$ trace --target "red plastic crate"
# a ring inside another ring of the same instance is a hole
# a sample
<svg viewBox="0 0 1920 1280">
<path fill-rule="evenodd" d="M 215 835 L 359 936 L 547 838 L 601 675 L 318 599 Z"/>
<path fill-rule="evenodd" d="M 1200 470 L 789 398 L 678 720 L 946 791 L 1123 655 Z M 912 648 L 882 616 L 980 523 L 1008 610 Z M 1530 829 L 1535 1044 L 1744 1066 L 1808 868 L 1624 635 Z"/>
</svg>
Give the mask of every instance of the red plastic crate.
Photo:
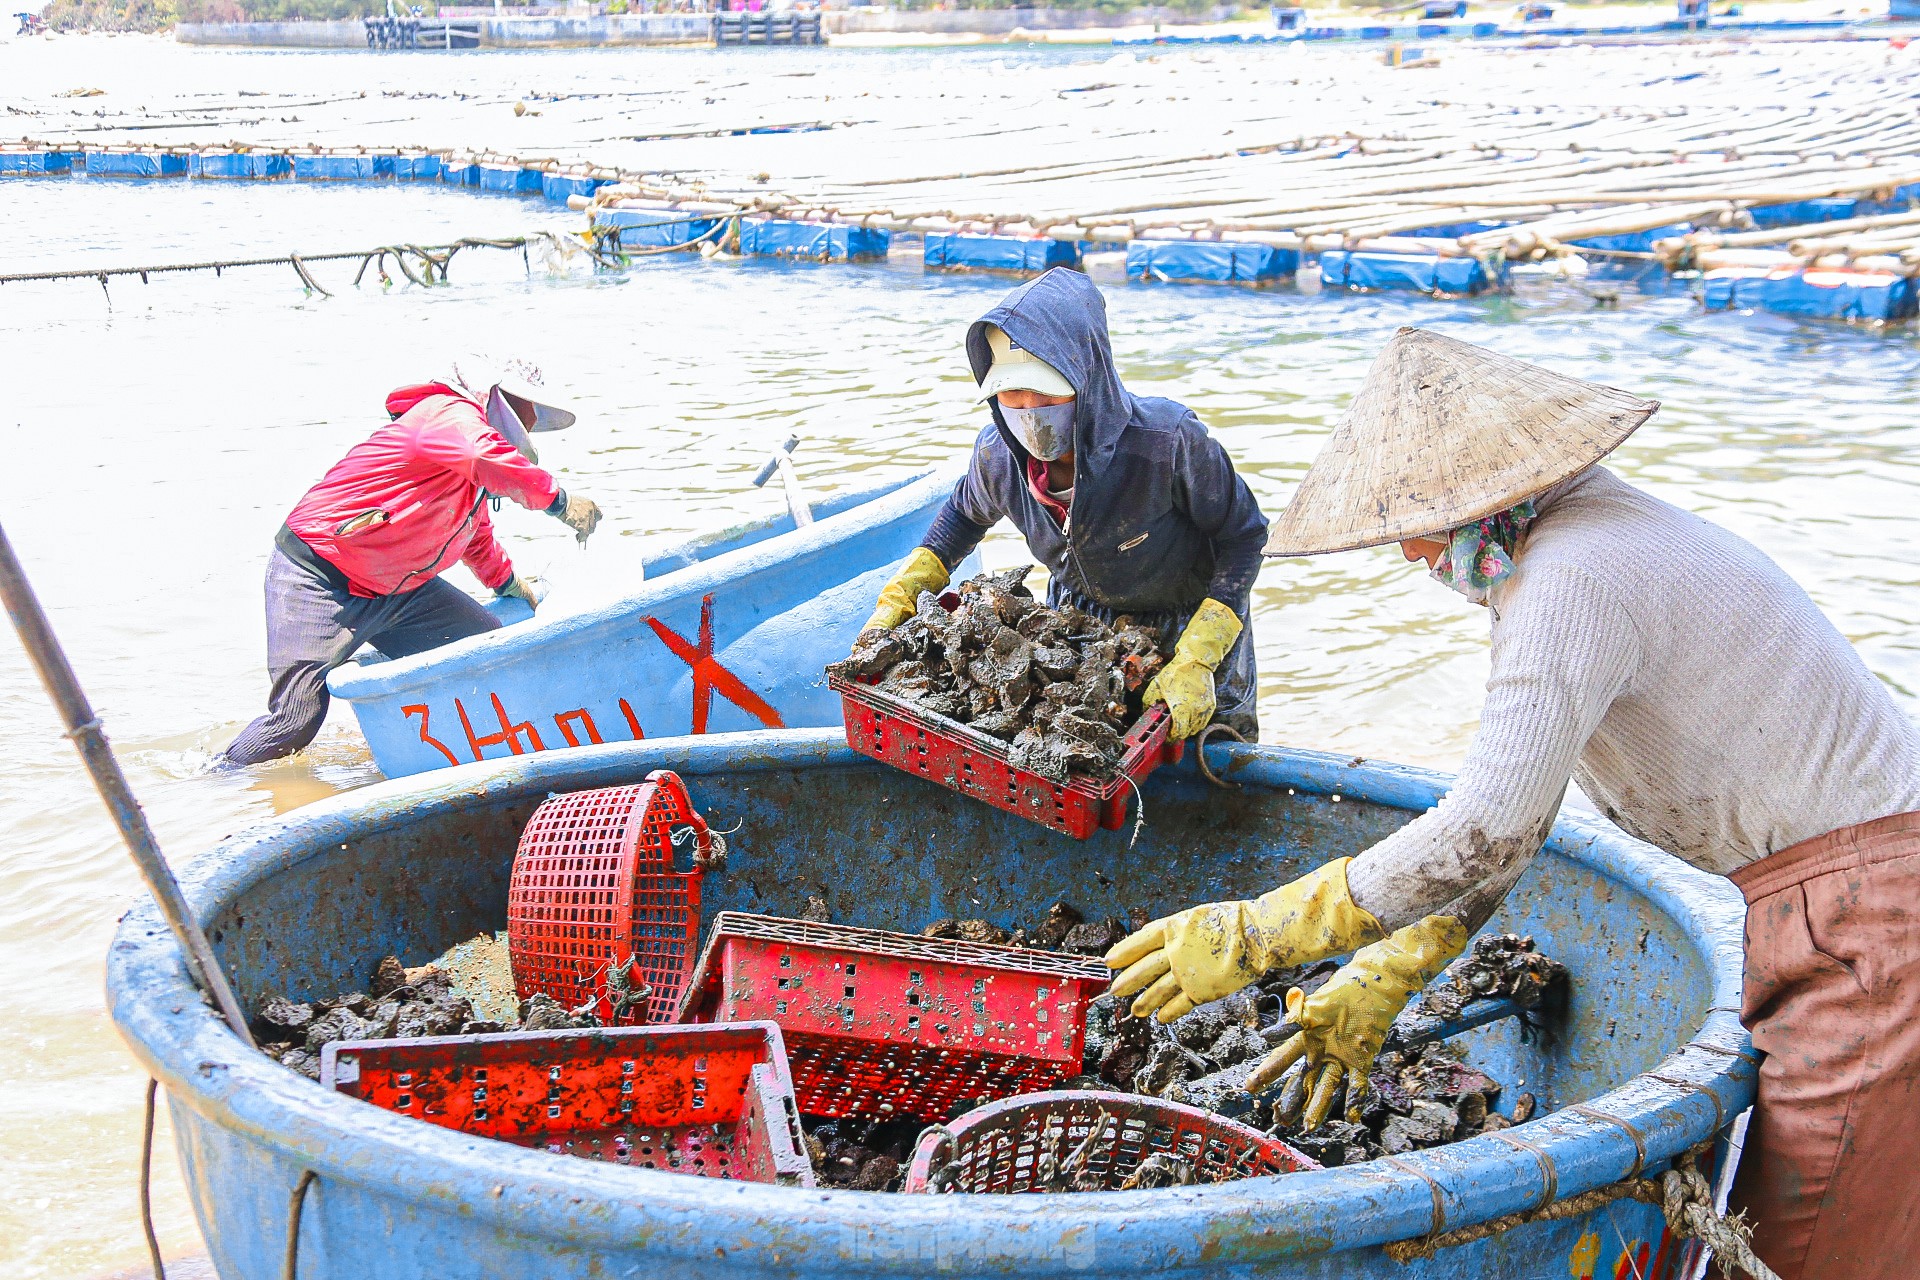
<svg viewBox="0 0 1920 1280">
<path fill-rule="evenodd" d="M 511 874 L 508 905 L 509 950 L 518 996 L 544 992 L 571 1010 L 597 998 L 601 1020 L 613 1026 L 668 1022 L 679 1001 L 698 946 L 700 923 L 700 869 L 710 836 L 678 776 L 665 770 L 650 773 L 645 783 L 552 796 L 535 810 L 521 836 Z M 608 993 L 608 974 L 621 964 L 629 965 L 629 984 L 646 983 L 653 991 L 644 1004 L 616 1017 Z M 694 859 L 690 871 L 674 871 L 675 833 Z"/>
<path fill-rule="evenodd" d="M 841 694 L 846 738 L 853 750 L 1081 840 L 1101 829 L 1118 829 L 1124 826 L 1130 792 L 1159 765 L 1181 759 L 1184 743 L 1167 741 L 1171 718 L 1164 704 L 1150 706 L 1123 738 L 1124 751 L 1114 777 L 1102 783 L 1078 775 L 1062 784 L 1011 764 L 1009 743 L 927 711 L 908 699 L 839 675 L 829 675 L 829 687 Z"/>
<path fill-rule="evenodd" d="M 941 1121 L 964 1102 L 1042 1090 L 1081 1070 L 1087 1005 L 1108 987 L 1112 975 L 1099 959 L 723 911 L 718 915 L 679 1012 L 679 1022 L 770 1020 L 782 1027 L 800 1110 L 806 1115 L 891 1114 Z"/>
<path fill-rule="evenodd" d="M 564 1154 L 716 1178 L 814 1186 L 778 1026 L 764 1022 L 712 1026 L 592 1029 L 332 1043 L 322 1052 L 321 1085 L 389 1110 L 466 1133 Z"/>
<path fill-rule="evenodd" d="M 1095 1091 L 1057 1091 L 1015 1097 L 970 1111 L 949 1125 L 929 1128 L 920 1137 L 902 1189 L 907 1193 L 1019 1193 L 1067 1189 L 1059 1184 L 1082 1170 L 1094 1176 L 1100 1190 L 1116 1190 L 1154 1153 L 1177 1156 L 1192 1169 L 1199 1184 L 1320 1169 L 1318 1163 L 1279 1140 L 1243 1124 L 1197 1108 L 1147 1096 Z"/>
</svg>

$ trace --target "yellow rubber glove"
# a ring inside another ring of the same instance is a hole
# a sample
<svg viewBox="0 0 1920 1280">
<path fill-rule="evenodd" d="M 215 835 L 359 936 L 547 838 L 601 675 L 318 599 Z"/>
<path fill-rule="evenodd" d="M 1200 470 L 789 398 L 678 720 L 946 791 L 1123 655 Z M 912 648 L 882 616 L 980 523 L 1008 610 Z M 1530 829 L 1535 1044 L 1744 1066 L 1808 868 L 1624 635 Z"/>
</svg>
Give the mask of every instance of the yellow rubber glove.
<svg viewBox="0 0 1920 1280">
<path fill-rule="evenodd" d="M 1211 721 L 1216 707 L 1214 673 L 1242 631 L 1242 623 L 1232 609 L 1209 597 L 1195 611 L 1175 647 L 1175 656 L 1148 685 L 1143 696 L 1145 704 L 1166 703 L 1172 718 L 1169 737 L 1180 741 L 1195 735 Z"/>
<path fill-rule="evenodd" d="M 945 588 L 951 578 L 948 569 L 931 550 L 921 546 L 913 552 L 906 564 L 880 592 L 875 611 L 863 627 L 862 632 L 876 628 L 891 629 L 916 614 L 918 596 L 923 591 L 938 592 Z"/>
<path fill-rule="evenodd" d="M 1343 1076 L 1348 1082 L 1349 1109 L 1365 1090 L 1369 1071 L 1393 1023 L 1408 1002 L 1464 951 L 1469 937 L 1462 923 L 1451 916 L 1428 916 L 1357 952 L 1326 984 L 1309 996 L 1297 987 L 1287 995 L 1287 1017 L 1302 1029 L 1267 1057 L 1248 1078 L 1245 1087 L 1250 1094 L 1268 1088 L 1302 1057 L 1308 1090 L 1303 1120 L 1309 1130 L 1324 1122 Z"/>
<path fill-rule="evenodd" d="M 1113 947 L 1104 958 L 1109 968 L 1122 970 L 1111 988 L 1116 996 L 1139 993 L 1130 1010 L 1137 1018 L 1155 1012 L 1161 1022 L 1172 1022 L 1196 1006 L 1240 990 L 1273 968 L 1304 963 L 1347 952 L 1380 938 L 1384 931 L 1376 920 L 1353 902 L 1348 889 L 1347 866 L 1351 860 L 1342 857 L 1253 901 L 1239 900 L 1206 904 L 1154 921 Z"/>
</svg>

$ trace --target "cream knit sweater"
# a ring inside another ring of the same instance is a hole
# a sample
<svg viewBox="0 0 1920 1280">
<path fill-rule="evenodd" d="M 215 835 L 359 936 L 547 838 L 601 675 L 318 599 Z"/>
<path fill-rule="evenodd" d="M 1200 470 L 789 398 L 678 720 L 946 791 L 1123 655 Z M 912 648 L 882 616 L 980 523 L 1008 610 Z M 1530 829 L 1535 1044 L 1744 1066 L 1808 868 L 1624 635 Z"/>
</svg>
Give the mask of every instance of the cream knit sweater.
<svg viewBox="0 0 1920 1280">
<path fill-rule="evenodd" d="M 1491 592 L 1492 667 L 1479 728 L 1453 788 L 1436 807 L 1364 852 L 1348 868 L 1352 896 L 1391 930 L 1471 893 L 1475 902 L 1454 907 L 1477 927 L 1494 904 L 1483 888 L 1503 892 L 1549 833 L 1571 775 L 1606 816 L 1629 832 L 1703 869 L 1722 874 L 1800 841 L 1845 826 L 1920 808 L 1920 731 L 1801 588 L 1752 544 L 1594 467 L 1546 494 L 1509 578 Z"/>
</svg>

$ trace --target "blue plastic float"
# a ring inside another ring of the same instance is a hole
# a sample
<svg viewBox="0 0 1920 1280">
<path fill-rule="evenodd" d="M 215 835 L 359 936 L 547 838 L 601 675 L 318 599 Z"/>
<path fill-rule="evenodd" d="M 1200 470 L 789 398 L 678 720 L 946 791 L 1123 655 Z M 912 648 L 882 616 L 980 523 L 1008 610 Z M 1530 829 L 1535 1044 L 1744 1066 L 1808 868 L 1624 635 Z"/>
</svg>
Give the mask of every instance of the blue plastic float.
<svg viewBox="0 0 1920 1280">
<path fill-rule="evenodd" d="M 1470 295 L 1482 293 L 1503 280 L 1489 274 L 1483 262 L 1473 257 L 1370 251 L 1328 250 L 1319 254 L 1323 285 L 1329 288 L 1407 290 L 1446 295 Z"/>
<path fill-rule="evenodd" d="M 918 544 L 957 477 L 934 473 L 817 502 L 814 525 L 797 530 L 790 514 L 740 527 L 647 557 L 645 584 L 624 599 L 592 612 L 527 621 L 406 659 L 344 665 L 329 677 L 330 692 L 351 704 L 378 765 L 394 777 L 476 760 L 585 744 L 758 728 L 839 725 L 841 701 L 826 688 L 822 667 L 846 655 L 887 578 Z M 977 573 L 978 561 L 970 558 L 955 576 Z"/>
<path fill-rule="evenodd" d="M 293 177 L 299 181 L 371 181 L 380 176 L 376 156 L 369 154 L 322 154 L 318 155 L 294 155 L 293 160 Z"/>
<path fill-rule="evenodd" d="M 884 230 L 839 224 L 776 219 L 742 219 L 739 225 L 738 252 L 745 255 L 783 257 L 828 262 L 866 261 L 886 257 L 890 246 L 890 233 Z"/>
<path fill-rule="evenodd" d="M 928 269 L 968 269 L 1013 272 L 1042 272 L 1056 266 L 1076 267 L 1081 259 L 1078 243 L 1043 237 L 1021 237 L 952 233 L 930 233 L 924 236 L 923 263 Z"/>
<path fill-rule="evenodd" d="M 188 155 L 180 153 L 149 151 L 113 151 L 89 149 L 82 154 L 81 160 L 88 177 L 125 177 L 152 178 L 185 176 L 188 171 Z"/>
<path fill-rule="evenodd" d="M 594 231 L 605 235 L 614 248 L 667 248 L 683 246 L 710 236 L 720 226 L 721 218 L 691 216 L 681 210 L 614 208 L 595 211 L 591 225 Z"/>
<path fill-rule="evenodd" d="M 540 180 L 539 192 L 550 202 L 565 205 L 570 197 L 577 195 L 587 197 L 600 187 L 609 184 L 609 179 L 577 174 L 555 173 L 542 173 Z"/>
<path fill-rule="evenodd" d="M 553 1154 L 465 1136 L 327 1092 L 242 1045 L 191 988 L 172 936 L 146 902 L 122 921 L 107 961 L 110 1013 L 135 1055 L 166 1090 L 187 1184 L 214 1264 L 226 1280 L 281 1277 L 292 1188 L 311 1171 L 297 1243 L 301 1280 L 457 1280 L 462 1277 L 973 1278 L 1204 1277 L 1559 1280 L 1616 1275 L 1672 1280 L 1688 1260 L 1654 1207 L 1624 1199 L 1586 1216 L 1532 1224 L 1403 1267 L 1379 1246 L 1526 1210 L 1662 1164 L 1720 1129 L 1753 1100 L 1753 1053 L 1733 1014 L 1740 996 L 1742 901 L 1732 887 L 1608 828 L 1563 819 L 1491 927 L 1527 933 L 1573 970 L 1572 1005 L 1550 1039 L 1523 1043 L 1510 1020 L 1458 1036 L 1471 1062 L 1503 1081 L 1502 1110 L 1523 1090 L 1540 1098 L 1542 1115 L 1508 1131 L 1384 1162 L 1194 1188 L 1056 1196 L 910 1196 L 722 1182 Z M 831 729 L 653 741 L 520 757 L 372 787 L 293 812 L 192 859 L 184 888 L 246 1008 L 278 993 L 305 1000 L 361 987 L 382 954 L 416 965 L 504 921 L 509 871 L 521 825 L 550 793 L 641 781 L 651 769 L 676 769 L 709 822 L 730 832 L 728 864 L 703 878 L 702 909 L 796 914 L 818 892 L 840 923 L 910 931 L 941 915 L 1025 923 L 1061 898 L 1093 916 L 1166 912 L 1201 900 L 1257 894 L 1332 857 L 1357 852 L 1435 803 L 1449 780 L 1407 768 L 1269 747 L 1211 746 L 1209 761 L 1243 786 L 1221 792 L 1184 764 L 1158 770 L 1143 788 L 1145 827 L 1074 840 L 853 754 Z"/>
<path fill-rule="evenodd" d="M 266 180 L 286 178 L 293 175 L 292 157 L 282 153 L 243 151 L 195 151 L 188 153 L 188 176 L 192 178 Z"/>
<path fill-rule="evenodd" d="M 1919 300 L 1914 278 L 1888 272 L 1851 270 L 1789 270 L 1737 267 L 1712 270 L 1702 276 L 1702 302 L 1707 310 L 1755 310 L 1797 317 L 1889 323 L 1914 318 Z"/>
<path fill-rule="evenodd" d="M 1264 283 L 1292 276 L 1299 266 L 1300 252 L 1262 244 L 1223 241 L 1132 240 L 1127 246 L 1126 271 L 1128 278 L 1178 282 Z"/>
</svg>

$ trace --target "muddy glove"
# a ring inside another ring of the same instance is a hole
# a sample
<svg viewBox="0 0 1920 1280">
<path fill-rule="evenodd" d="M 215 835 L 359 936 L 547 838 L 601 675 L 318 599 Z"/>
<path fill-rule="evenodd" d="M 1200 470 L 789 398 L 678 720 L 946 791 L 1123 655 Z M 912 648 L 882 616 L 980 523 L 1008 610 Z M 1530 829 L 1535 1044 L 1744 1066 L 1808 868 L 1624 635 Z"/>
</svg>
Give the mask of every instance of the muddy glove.
<svg viewBox="0 0 1920 1280">
<path fill-rule="evenodd" d="M 1154 921 L 1112 948 L 1104 959 L 1109 968 L 1122 970 L 1111 989 L 1118 996 L 1140 993 L 1130 1008 L 1136 1018 L 1155 1012 L 1162 1023 L 1172 1022 L 1198 1005 L 1236 992 L 1274 968 L 1301 964 L 1350 951 L 1384 936 L 1379 922 L 1353 902 L 1347 884 L 1347 859 L 1342 857 L 1257 899 L 1206 904 Z"/>
<path fill-rule="evenodd" d="M 525 601 L 530 608 L 537 611 L 540 594 L 532 582 L 516 573 L 508 581 L 495 589 L 495 595 L 502 598 L 517 597 Z"/>
<path fill-rule="evenodd" d="M 1210 598 L 1203 601 L 1188 623 L 1175 648 L 1175 656 L 1148 685 L 1143 696 L 1145 704 L 1166 703 L 1172 719 L 1170 738 L 1180 741 L 1195 735 L 1211 721 L 1216 707 L 1214 672 L 1242 631 L 1242 622 L 1230 608 Z"/>
<path fill-rule="evenodd" d="M 875 610 L 862 629 L 862 633 L 876 628 L 891 629 L 915 614 L 918 596 L 923 590 L 938 594 L 950 581 L 949 571 L 936 554 L 927 548 L 921 546 L 913 552 L 906 564 L 880 592 Z"/>
<path fill-rule="evenodd" d="M 584 545 L 601 520 L 602 514 L 597 505 L 590 499 L 583 496 L 568 494 L 564 489 L 560 489 L 553 504 L 546 509 L 548 514 L 553 515 L 575 530 L 578 542 Z"/>
<path fill-rule="evenodd" d="M 1464 950 L 1468 941 L 1467 929 L 1452 916 L 1430 916 L 1358 951 L 1326 984 L 1309 996 L 1296 987 L 1286 996 L 1287 1018 L 1302 1029 L 1262 1061 L 1245 1083 L 1249 1094 L 1268 1088 L 1303 1056 L 1307 1100 L 1302 1122 L 1307 1129 L 1317 1128 L 1326 1118 L 1343 1077 L 1347 1080 L 1348 1108 L 1355 1107 L 1366 1088 L 1369 1070 L 1393 1023 L 1406 1004 Z"/>
</svg>

